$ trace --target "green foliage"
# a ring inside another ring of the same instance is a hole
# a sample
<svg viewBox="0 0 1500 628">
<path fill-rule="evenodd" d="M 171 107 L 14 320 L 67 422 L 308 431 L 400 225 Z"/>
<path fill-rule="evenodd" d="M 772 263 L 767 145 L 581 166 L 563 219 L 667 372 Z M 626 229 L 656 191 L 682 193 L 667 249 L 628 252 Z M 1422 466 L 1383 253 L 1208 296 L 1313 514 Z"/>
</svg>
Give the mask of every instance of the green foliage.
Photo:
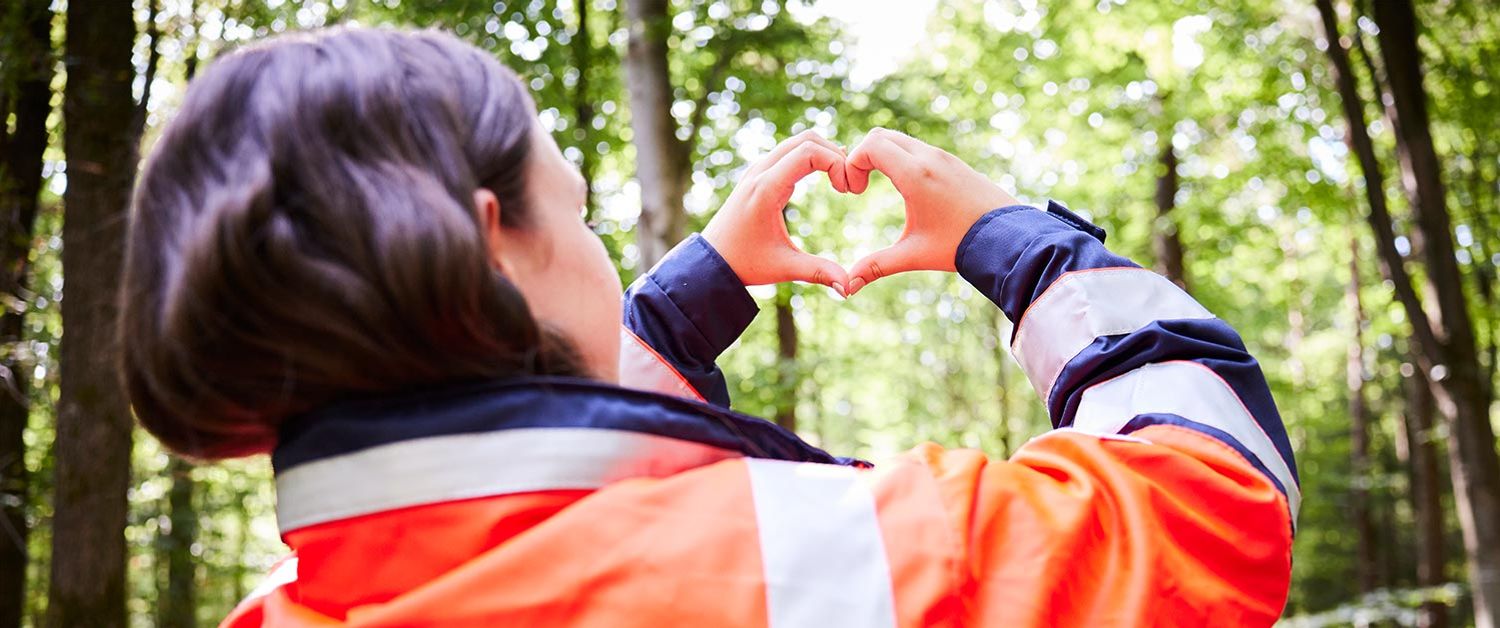
<svg viewBox="0 0 1500 628">
<path fill-rule="evenodd" d="M 1296 545 L 1290 615 L 1330 611 L 1308 621 L 1341 621 L 1353 607 L 1410 608 L 1413 566 L 1408 476 L 1397 453 L 1407 322 L 1378 277 L 1360 207 L 1362 181 L 1350 167 L 1311 2 L 941 0 L 896 72 L 866 85 L 852 80 L 849 29 L 799 0 L 675 0 L 668 42 L 679 136 L 692 142 L 691 225 L 700 227 L 731 190 L 740 169 L 779 138 L 811 127 L 849 145 L 874 126 L 895 127 L 948 149 L 1030 202 L 1059 199 L 1109 229 L 1112 249 L 1150 265 L 1152 236 L 1160 227 L 1152 200 L 1160 152 L 1170 141 L 1180 160 L 1181 185 L 1174 212 L 1195 297 L 1240 331 L 1265 370 L 1297 450 L 1305 498 Z M 795 403 L 802 435 L 839 454 L 878 458 L 927 440 L 1005 455 L 1048 426 L 1045 411 L 1008 353 L 1011 328 L 993 305 L 954 275 L 914 274 L 885 279 L 844 302 L 821 287 L 783 287 L 799 330 L 798 359 L 790 363 L 778 358 L 773 289 L 752 291 L 766 311 L 722 360 L 737 409 L 764 416 Z M 628 280 L 639 273 L 633 231 L 640 210 L 622 59 L 627 38 L 619 0 L 196 0 L 161 0 L 162 59 L 147 121 L 147 140 L 178 104 L 187 65 L 278 32 L 343 23 L 444 27 L 493 53 L 530 83 L 542 123 L 593 184 L 590 218 Z M 1435 135 L 1447 169 L 1460 261 L 1468 279 L 1486 367 L 1494 371 L 1500 330 L 1495 283 L 1500 256 L 1500 76 L 1500 13 L 1485 3 L 1435 2 L 1420 5 Z M 269 470 L 264 459 L 197 468 L 199 621 L 221 618 L 279 554 Z M 54 350 L 61 333 L 58 198 L 66 178 L 59 141 L 53 144 L 33 266 L 26 333 L 35 358 L 32 426 L 26 437 L 32 482 L 32 618 L 41 616 L 49 547 L 51 410 L 57 395 Z M 902 224 L 901 197 L 881 178 L 860 198 L 837 194 L 813 177 L 794 196 L 787 225 L 803 248 L 847 263 L 895 239 Z M 166 525 L 167 453 L 146 437 L 136 449 L 129 530 L 133 624 L 150 625 L 164 573 L 157 542 Z M 1363 478 L 1351 471 L 1344 354 L 1354 332 L 1345 297 L 1353 236 L 1366 312 L 1366 392 L 1374 412 L 1375 469 Z M 1349 496 L 1353 485 L 1368 486 L 1376 505 L 1389 594 L 1362 598 L 1355 582 Z M 1372 99 L 1368 116 L 1382 158 L 1395 173 L 1392 137 Z M 1371 46 L 1373 25 L 1347 6 L 1345 33 L 1361 30 Z M 1450 497 L 1451 579 L 1462 574 Z M 1461 609 L 1461 589 L 1443 588 L 1439 598 Z M 1390 198 L 1400 199 L 1399 177 L 1391 176 Z M 578 41 L 580 18 L 588 20 L 588 38 Z"/>
</svg>

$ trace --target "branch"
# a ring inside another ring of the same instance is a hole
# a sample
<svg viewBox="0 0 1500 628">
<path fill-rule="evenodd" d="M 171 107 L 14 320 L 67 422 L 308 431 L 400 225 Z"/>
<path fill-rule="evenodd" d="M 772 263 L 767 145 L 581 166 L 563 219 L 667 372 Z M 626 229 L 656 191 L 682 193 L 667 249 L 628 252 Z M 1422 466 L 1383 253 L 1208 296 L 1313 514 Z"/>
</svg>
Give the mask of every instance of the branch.
<svg viewBox="0 0 1500 628">
<path fill-rule="evenodd" d="M 1384 175 L 1376 158 L 1371 140 L 1368 134 L 1357 82 L 1351 70 L 1346 50 L 1340 38 L 1336 17 L 1330 0 L 1316 0 L 1328 40 L 1327 53 L 1333 67 L 1333 74 L 1347 121 L 1347 140 L 1351 149 L 1358 157 L 1366 182 L 1366 195 L 1370 210 L 1367 220 L 1374 233 L 1382 272 L 1392 283 L 1398 300 L 1404 310 L 1421 350 L 1418 354 L 1426 358 L 1425 370 L 1444 355 L 1444 350 L 1413 286 L 1413 282 L 1395 245 L 1395 236 L 1385 194 Z"/>
</svg>

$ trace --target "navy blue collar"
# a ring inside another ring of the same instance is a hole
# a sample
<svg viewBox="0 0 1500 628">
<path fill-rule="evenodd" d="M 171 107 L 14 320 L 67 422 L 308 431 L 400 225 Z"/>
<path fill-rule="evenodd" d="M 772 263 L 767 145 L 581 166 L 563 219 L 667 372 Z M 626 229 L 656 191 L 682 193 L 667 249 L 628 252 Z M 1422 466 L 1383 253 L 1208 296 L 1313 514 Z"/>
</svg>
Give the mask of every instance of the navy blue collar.
<svg viewBox="0 0 1500 628">
<path fill-rule="evenodd" d="M 594 428 L 636 432 L 699 443 L 753 457 L 805 462 L 869 466 L 861 461 L 833 456 L 773 423 L 702 402 L 604 384 L 590 380 L 561 377 L 530 377 L 457 385 L 404 394 L 340 402 L 286 422 L 271 458 L 277 474 L 306 463 L 414 439 L 526 428 Z"/>
</svg>

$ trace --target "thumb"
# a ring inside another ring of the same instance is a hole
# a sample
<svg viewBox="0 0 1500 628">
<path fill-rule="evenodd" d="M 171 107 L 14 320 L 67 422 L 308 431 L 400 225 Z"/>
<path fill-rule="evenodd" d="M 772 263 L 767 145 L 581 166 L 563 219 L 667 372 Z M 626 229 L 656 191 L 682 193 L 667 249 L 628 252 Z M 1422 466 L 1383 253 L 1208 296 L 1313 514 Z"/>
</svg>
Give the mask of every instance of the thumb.
<svg viewBox="0 0 1500 628">
<path fill-rule="evenodd" d="M 789 279 L 795 281 L 802 281 L 827 286 L 835 290 L 841 296 L 847 296 L 849 283 L 849 279 L 846 270 L 840 265 L 830 260 L 806 253 L 799 252 L 790 261 L 791 272 Z"/>
<path fill-rule="evenodd" d="M 848 271 L 849 282 L 848 293 L 851 297 L 865 286 L 883 277 L 917 269 L 915 258 L 911 249 L 910 240 L 901 240 L 890 246 L 872 253 L 857 261 Z"/>
</svg>

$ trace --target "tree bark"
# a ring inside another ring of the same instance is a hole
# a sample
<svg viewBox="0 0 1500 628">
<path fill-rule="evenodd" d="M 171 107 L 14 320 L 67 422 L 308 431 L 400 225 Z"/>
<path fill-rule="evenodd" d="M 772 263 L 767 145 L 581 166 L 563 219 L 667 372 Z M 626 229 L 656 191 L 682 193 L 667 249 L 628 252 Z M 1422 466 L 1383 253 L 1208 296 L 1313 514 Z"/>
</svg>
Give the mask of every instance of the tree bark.
<svg viewBox="0 0 1500 628">
<path fill-rule="evenodd" d="M 1431 376 L 1436 404 L 1449 423 L 1449 459 L 1456 503 L 1463 534 L 1477 626 L 1487 628 L 1500 627 L 1500 553 L 1492 550 L 1500 545 L 1500 461 L 1488 415 L 1487 385 L 1480 381 L 1477 347 L 1457 265 L 1437 156 L 1430 136 L 1412 6 L 1405 0 L 1375 1 L 1375 19 L 1380 28 L 1380 47 L 1392 99 L 1388 112 L 1396 132 L 1403 182 L 1414 210 L 1421 251 L 1438 306 L 1434 316 L 1428 316 L 1396 249 L 1391 218 L 1385 205 L 1383 177 L 1368 136 L 1359 92 L 1330 0 L 1316 0 L 1328 40 L 1327 49 L 1348 123 L 1347 140 L 1362 164 L 1370 206 L 1369 222 L 1375 234 L 1381 265 L 1410 321 L 1417 349 L 1418 366 Z"/>
<path fill-rule="evenodd" d="M 798 334 L 791 302 L 791 284 L 783 284 L 778 287 L 778 294 L 776 302 L 776 324 L 778 347 L 778 358 L 777 365 L 779 398 L 774 422 L 788 430 L 795 431 L 797 427 L 796 411 L 798 382 L 797 358 L 798 348 Z"/>
<path fill-rule="evenodd" d="M 1007 460 L 1011 454 L 1011 440 L 1012 428 L 1010 394 L 1010 385 L 1008 374 L 1011 360 L 1006 345 L 1010 323 L 1001 310 L 997 308 L 991 308 L 993 320 L 990 326 L 994 335 L 994 353 L 996 359 L 999 415 L 997 425 L 997 429 L 1000 447 L 999 455 Z"/>
<path fill-rule="evenodd" d="M 578 167 L 586 185 L 585 214 L 586 220 L 592 215 L 594 198 L 593 184 L 597 163 L 594 147 L 587 145 L 586 140 L 591 136 L 595 112 L 590 86 L 590 72 L 593 61 L 593 44 L 588 26 L 589 0 L 576 0 L 575 10 L 577 14 L 578 24 L 571 41 L 573 60 L 578 74 L 573 93 L 575 117 L 574 133 L 576 141 L 580 143 L 581 162 Z"/>
<path fill-rule="evenodd" d="M 1435 406 L 1431 384 L 1422 370 L 1417 367 L 1405 382 L 1406 405 L 1402 428 L 1406 435 L 1416 550 L 1416 583 L 1418 587 L 1435 587 L 1445 583 L 1446 552 L 1445 548 L 1440 457 L 1434 427 Z M 1428 602 L 1419 609 L 1418 624 L 1424 628 L 1445 628 L 1448 624 L 1448 607 L 1440 602 Z"/>
<path fill-rule="evenodd" d="M 125 529 L 130 471 L 131 421 L 127 403 L 117 384 L 115 353 L 116 296 L 127 202 L 137 159 L 132 127 L 135 104 L 131 92 L 133 69 L 130 61 L 135 31 L 131 2 L 124 0 L 70 2 L 66 29 L 68 77 L 64 100 L 65 148 L 68 160 L 62 259 L 67 294 L 61 305 L 64 330 L 60 351 L 60 392 L 56 422 L 56 468 L 51 576 L 46 625 L 55 627 L 80 626 L 112 627 L 125 625 Z"/>
<path fill-rule="evenodd" d="M 16 61 L 15 82 L 0 87 L 0 205 L 0 628 L 19 627 L 24 616 L 29 527 L 26 517 L 30 486 L 25 460 L 24 435 L 29 415 L 30 352 L 23 348 L 25 289 L 42 180 L 43 156 L 47 141 L 46 121 L 50 111 L 52 69 L 51 32 L 52 17 L 49 0 L 27 0 L 7 7 L 0 18 L 17 29 L 7 37 L 12 43 L 5 56 Z M 16 129 L 8 133 L 4 126 L 5 113 L 14 112 Z"/>
<path fill-rule="evenodd" d="M 1351 316 L 1352 337 L 1347 351 L 1346 374 L 1350 423 L 1350 457 L 1352 478 L 1350 500 L 1358 554 L 1355 558 L 1357 578 L 1361 593 L 1369 593 L 1379 587 L 1381 582 L 1375 526 L 1370 501 L 1369 483 L 1371 479 L 1370 440 L 1370 413 L 1365 393 L 1363 327 L 1365 323 L 1365 316 L 1360 294 L 1359 239 L 1351 237 L 1350 279 L 1346 294 Z"/>
<path fill-rule="evenodd" d="M 638 272 L 645 273 L 685 236 L 686 214 L 683 199 L 688 186 L 690 165 L 684 142 L 677 137 L 677 125 L 670 111 L 674 98 L 667 60 L 667 39 L 671 29 L 667 0 L 626 0 L 629 37 L 625 65 L 631 109 L 631 124 L 637 155 L 637 176 L 641 191 L 642 210 L 638 224 L 637 240 L 640 253 Z"/>
<path fill-rule="evenodd" d="M 165 591 L 158 591 L 159 609 L 159 626 L 171 628 L 192 628 L 197 626 L 197 565 L 191 548 L 198 542 L 199 527 L 194 499 L 197 490 L 192 464 L 174 454 L 169 460 L 167 472 L 172 484 L 168 490 L 169 528 L 160 538 L 166 556 L 167 568 Z M 196 75 L 198 46 L 197 39 L 189 50 L 184 70 L 184 80 L 189 83 Z M 146 77 L 155 76 L 155 64 L 159 59 L 158 44 L 159 32 L 153 27 L 151 32 L 153 53 L 148 62 Z M 149 81 L 139 104 L 136 133 L 138 138 L 143 127 L 150 93 Z M 196 18 L 196 3 L 190 3 L 189 14 Z M 153 0 L 152 9 L 157 10 L 157 1 Z"/>
<path fill-rule="evenodd" d="M 159 625 L 168 628 L 194 628 L 197 624 L 196 612 L 197 608 L 196 565 L 192 551 L 193 545 L 197 542 L 198 528 L 197 513 L 194 503 L 195 483 L 192 477 L 193 465 L 173 455 L 168 466 L 168 473 L 173 482 L 168 493 L 169 519 L 170 525 L 160 539 L 167 561 L 166 589 L 159 592 Z"/>
<path fill-rule="evenodd" d="M 1416 16 L 1410 0 L 1385 0 L 1373 3 L 1375 23 L 1379 26 L 1378 41 L 1392 100 L 1391 121 L 1397 140 L 1397 153 L 1403 175 L 1402 182 L 1413 209 L 1417 230 L 1423 235 L 1423 261 L 1436 298 L 1435 330 L 1441 349 L 1428 373 L 1437 385 L 1435 396 L 1438 408 L 1449 422 L 1450 471 L 1467 557 L 1470 584 L 1473 592 L 1476 627 L 1500 628 L 1500 508 L 1500 456 L 1489 414 L 1489 387 L 1480 364 L 1478 346 L 1457 260 L 1440 163 L 1431 134 L 1417 35 Z"/>
<path fill-rule="evenodd" d="M 1156 182 L 1155 199 L 1157 214 L 1153 231 L 1153 243 L 1158 272 L 1185 290 L 1189 288 L 1184 263 L 1184 253 L 1177 225 L 1172 215 L 1175 205 L 1175 198 L 1181 186 L 1177 170 L 1178 159 L 1168 133 L 1158 158 L 1158 170 Z"/>
</svg>

